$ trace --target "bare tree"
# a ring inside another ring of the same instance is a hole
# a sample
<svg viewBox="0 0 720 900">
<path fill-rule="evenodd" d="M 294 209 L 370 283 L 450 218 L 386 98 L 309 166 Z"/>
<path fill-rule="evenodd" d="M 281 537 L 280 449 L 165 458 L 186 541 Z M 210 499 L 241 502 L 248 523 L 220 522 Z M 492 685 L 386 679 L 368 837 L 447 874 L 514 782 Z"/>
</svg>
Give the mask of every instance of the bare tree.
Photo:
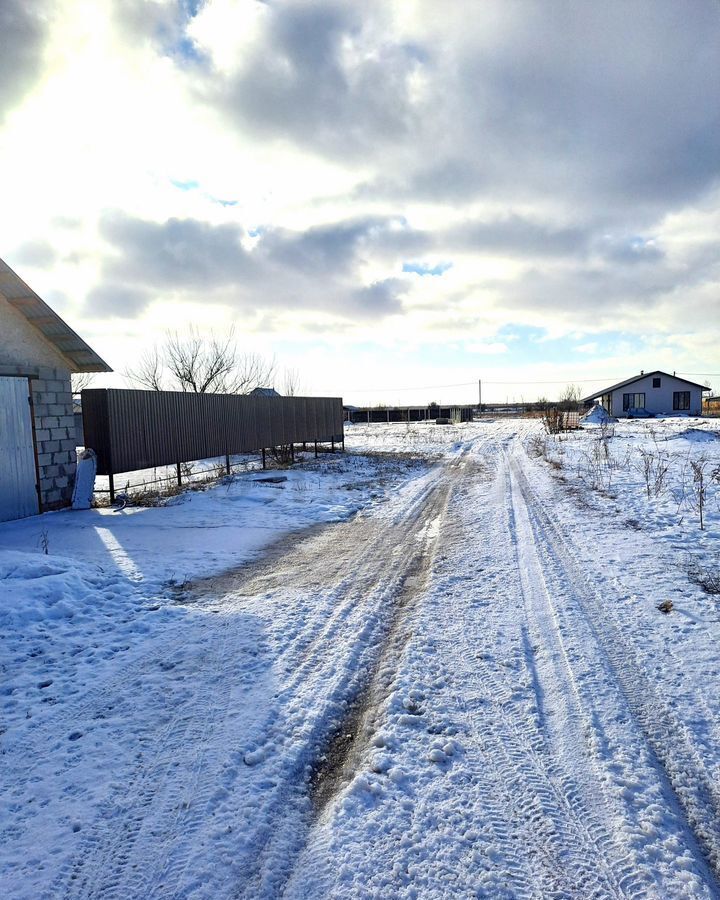
<svg viewBox="0 0 720 900">
<path fill-rule="evenodd" d="M 577 385 L 573 384 L 569 384 L 563 389 L 559 399 L 559 405 L 567 409 L 577 406 L 580 401 L 582 393 L 581 388 Z"/>
<path fill-rule="evenodd" d="M 244 394 L 259 386 L 264 386 L 271 382 L 275 371 L 275 361 L 266 359 L 256 353 L 238 353 L 233 327 L 225 336 L 218 336 L 211 332 L 210 336 L 204 336 L 193 326 L 186 335 L 169 331 L 162 347 L 155 347 L 143 356 L 136 368 L 127 372 L 127 376 L 134 382 L 152 390 L 174 389 L 186 392 L 207 393 L 229 393 Z"/>
<path fill-rule="evenodd" d="M 79 373 L 71 373 L 71 389 L 74 394 L 80 393 L 83 390 L 90 387 L 96 377 L 96 373 L 88 372 L 83 372 Z"/>
<path fill-rule="evenodd" d="M 136 369 L 128 371 L 126 374 L 132 381 L 151 390 L 159 391 L 164 389 L 163 379 L 164 369 L 164 365 L 161 354 L 156 345 L 153 349 L 145 353 L 141 358 Z"/>
<path fill-rule="evenodd" d="M 171 375 L 183 391 L 201 393 L 237 393 L 234 374 L 237 367 L 237 355 L 232 328 L 225 338 L 219 338 L 213 334 L 206 338 L 200 335 L 196 328 L 191 328 L 187 336 L 181 336 L 178 332 L 169 333 L 165 347 L 164 362 Z"/>
<path fill-rule="evenodd" d="M 282 385 L 282 393 L 287 397 L 298 396 L 304 389 L 299 370 L 294 368 L 286 368 L 284 371 Z"/>
<path fill-rule="evenodd" d="M 265 387 L 272 386 L 276 369 L 276 363 L 274 358 L 269 360 L 256 353 L 246 353 L 236 356 L 235 387 L 233 392 L 243 394 L 248 393 L 257 387 Z"/>
</svg>

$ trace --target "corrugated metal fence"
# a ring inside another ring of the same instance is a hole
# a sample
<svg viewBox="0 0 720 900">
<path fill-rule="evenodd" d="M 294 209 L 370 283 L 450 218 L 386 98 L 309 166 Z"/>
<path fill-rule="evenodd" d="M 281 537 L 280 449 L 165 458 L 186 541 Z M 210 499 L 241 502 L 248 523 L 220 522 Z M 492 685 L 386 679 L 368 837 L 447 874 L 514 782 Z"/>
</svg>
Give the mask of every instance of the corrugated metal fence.
<svg viewBox="0 0 720 900">
<path fill-rule="evenodd" d="M 81 392 L 85 445 L 97 453 L 98 475 L 108 475 L 259 450 L 296 443 L 341 441 L 343 437 L 343 410 L 341 398 L 247 396 L 115 389 L 86 389 Z"/>
</svg>

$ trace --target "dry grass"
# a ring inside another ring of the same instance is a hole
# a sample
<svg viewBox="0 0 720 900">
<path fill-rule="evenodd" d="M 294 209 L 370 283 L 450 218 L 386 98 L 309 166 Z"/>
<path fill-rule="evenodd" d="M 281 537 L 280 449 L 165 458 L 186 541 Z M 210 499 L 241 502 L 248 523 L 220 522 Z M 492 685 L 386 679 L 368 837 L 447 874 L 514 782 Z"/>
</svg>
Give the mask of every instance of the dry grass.
<svg viewBox="0 0 720 900">
<path fill-rule="evenodd" d="M 720 554 L 716 554 L 715 558 L 710 562 L 701 562 L 697 560 L 692 560 L 688 568 L 688 574 L 691 581 L 699 586 L 707 593 L 713 595 L 720 595 Z"/>
</svg>

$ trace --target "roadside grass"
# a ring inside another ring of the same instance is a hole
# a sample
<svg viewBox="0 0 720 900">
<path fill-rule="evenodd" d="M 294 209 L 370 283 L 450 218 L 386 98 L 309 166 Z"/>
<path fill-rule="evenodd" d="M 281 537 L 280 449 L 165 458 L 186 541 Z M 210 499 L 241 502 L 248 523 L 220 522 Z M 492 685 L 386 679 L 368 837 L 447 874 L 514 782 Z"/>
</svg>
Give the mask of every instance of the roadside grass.
<svg viewBox="0 0 720 900">
<path fill-rule="evenodd" d="M 715 423 L 699 423 L 670 420 L 605 426 L 557 435 L 538 430 L 527 436 L 525 444 L 528 455 L 545 463 L 576 504 L 587 508 L 593 495 L 611 503 L 619 522 L 632 531 L 642 531 L 686 553 L 680 564 L 690 581 L 715 600 L 720 596 L 720 442 Z"/>
</svg>

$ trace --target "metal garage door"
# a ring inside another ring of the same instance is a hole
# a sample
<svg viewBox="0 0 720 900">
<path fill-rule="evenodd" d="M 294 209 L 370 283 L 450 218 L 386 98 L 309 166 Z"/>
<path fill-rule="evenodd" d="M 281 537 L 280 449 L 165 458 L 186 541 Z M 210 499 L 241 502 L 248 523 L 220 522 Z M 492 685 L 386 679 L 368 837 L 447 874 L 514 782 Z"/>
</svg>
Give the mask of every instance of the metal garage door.
<svg viewBox="0 0 720 900">
<path fill-rule="evenodd" d="M 36 474 L 31 412 L 29 401 L 29 381 L 25 378 L 0 376 L 0 522 L 38 514 L 38 496 L 36 486 Z"/>
</svg>

